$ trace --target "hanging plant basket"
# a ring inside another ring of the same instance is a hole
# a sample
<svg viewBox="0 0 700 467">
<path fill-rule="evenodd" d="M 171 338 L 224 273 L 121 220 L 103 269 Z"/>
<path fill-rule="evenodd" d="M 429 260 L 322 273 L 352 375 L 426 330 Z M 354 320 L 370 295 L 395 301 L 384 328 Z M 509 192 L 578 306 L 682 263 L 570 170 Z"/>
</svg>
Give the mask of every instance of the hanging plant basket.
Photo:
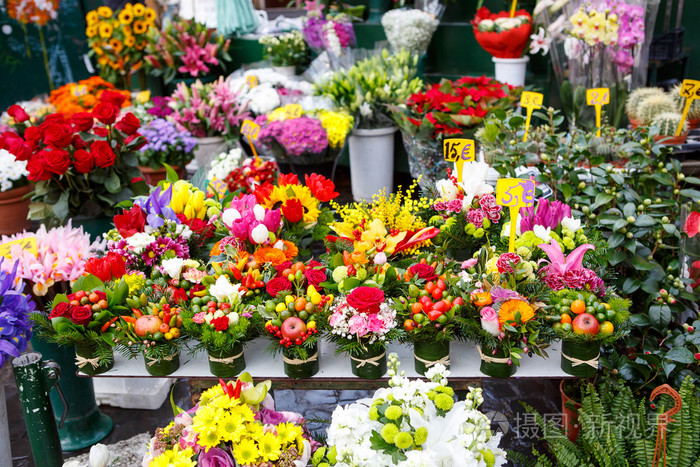
<svg viewBox="0 0 700 467">
<path fill-rule="evenodd" d="M 87 375 L 96 375 L 101 374 L 113 368 L 114 363 L 113 358 L 109 361 L 101 361 L 97 356 L 97 345 L 92 343 L 87 343 L 85 344 L 75 345 L 75 350 L 76 358 L 75 363 L 79 370 L 81 372 Z M 110 349 L 110 354 L 113 355 L 111 348 Z"/>
<path fill-rule="evenodd" d="M 483 345 L 480 349 L 481 362 L 480 367 L 480 371 L 485 375 L 497 378 L 507 378 L 513 376 L 517 370 L 517 366 L 513 364 L 508 365 L 507 361 L 509 360 L 505 355 L 504 350 L 498 350 L 494 355 L 492 350 Z"/>
<path fill-rule="evenodd" d="M 423 376 L 427 370 L 439 363 L 443 364 L 448 370 L 450 365 L 449 353 L 450 353 L 450 341 L 434 342 L 426 342 L 418 341 L 414 343 L 414 367 L 417 373 Z"/>
<path fill-rule="evenodd" d="M 316 345 L 309 349 L 307 351 L 309 358 L 302 360 L 295 358 L 287 348 L 283 349 L 284 370 L 286 375 L 291 378 L 300 379 L 310 378 L 316 374 L 319 370 L 319 359 L 318 346 Z"/>
<path fill-rule="evenodd" d="M 212 375 L 222 378 L 232 378 L 237 376 L 245 369 L 246 365 L 243 347 L 242 343 L 237 343 L 232 351 L 208 350 L 208 358 L 210 371 Z"/>
<path fill-rule="evenodd" d="M 590 377 L 595 375 L 598 371 L 598 360 L 600 353 L 600 345 L 597 341 L 589 342 L 583 342 L 564 339 L 562 343 L 561 369 L 572 376 L 583 377 Z"/>
<path fill-rule="evenodd" d="M 148 373 L 153 376 L 166 376 L 171 374 L 178 370 L 180 365 L 179 351 L 175 351 L 174 353 L 166 357 L 158 358 L 149 357 L 146 353 L 144 353 L 145 365 Z"/>
<path fill-rule="evenodd" d="M 387 366 L 386 351 L 383 347 L 377 350 L 371 350 L 368 346 L 365 352 L 358 354 L 350 354 L 350 359 L 352 371 L 354 375 L 364 379 L 377 379 L 383 377 L 387 370 Z"/>
</svg>

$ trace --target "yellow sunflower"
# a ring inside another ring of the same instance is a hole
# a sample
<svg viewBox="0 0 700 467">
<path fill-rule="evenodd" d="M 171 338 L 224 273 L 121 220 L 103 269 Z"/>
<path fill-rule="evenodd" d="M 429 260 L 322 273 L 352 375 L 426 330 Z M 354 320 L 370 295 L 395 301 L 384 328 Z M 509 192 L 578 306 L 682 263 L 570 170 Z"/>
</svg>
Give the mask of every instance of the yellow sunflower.
<svg viewBox="0 0 700 467">
<path fill-rule="evenodd" d="M 107 56 L 105 55 L 103 55 L 99 57 L 97 61 L 98 63 L 98 65 L 103 66 L 107 65 L 107 64 L 109 60 Z"/>
<path fill-rule="evenodd" d="M 134 46 L 135 44 L 135 37 L 130 35 L 124 39 L 124 46 L 129 47 L 129 48 Z"/>
<path fill-rule="evenodd" d="M 517 299 L 511 299 L 502 304 L 498 312 L 499 323 L 501 326 L 506 322 L 510 321 L 511 322 L 515 321 L 517 312 L 520 314 L 520 324 L 524 324 L 534 317 L 534 310 L 527 302 Z"/>
<path fill-rule="evenodd" d="M 319 201 L 313 195 L 311 191 L 308 187 L 299 185 L 291 185 L 286 188 L 291 187 L 295 196 L 301 203 L 304 210 L 303 221 L 308 224 L 312 224 L 316 222 L 320 214 L 319 205 Z"/>
<path fill-rule="evenodd" d="M 133 24 L 133 30 L 134 34 L 142 34 L 146 32 L 148 28 L 148 25 L 145 21 L 141 20 L 135 20 Z"/>
<path fill-rule="evenodd" d="M 105 54 L 104 50 L 100 47 L 98 46 L 94 46 L 93 49 L 97 55 L 103 55 Z"/>
<path fill-rule="evenodd" d="M 147 43 L 148 42 L 144 40 L 135 44 L 135 48 L 138 50 L 142 50 L 146 47 Z"/>
<path fill-rule="evenodd" d="M 126 36 L 131 36 L 132 34 L 132 27 L 128 25 L 124 25 L 121 29 L 122 33 Z"/>
<path fill-rule="evenodd" d="M 145 14 L 145 19 L 150 22 L 154 22 L 156 18 L 156 14 L 154 10 L 150 8 L 147 8 Z"/>
<path fill-rule="evenodd" d="M 88 12 L 86 16 L 86 20 L 89 27 L 94 25 L 98 22 L 99 18 L 98 14 L 96 10 L 91 10 L 93 11 Z"/>
<path fill-rule="evenodd" d="M 133 21 L 134 17 L 131 11 L 126 9 L 122 9 L 124 10 L 121 10 L 118 16 L 119 22 L 124 25 L 128 25 L 129 24 Z"/>
<path fill-rule="evenodd" d="M 146 12 L 146 7 L 142 4 L 137 4 L 133 6 L 133 13 L 135 17 L 142 17 Z"/>
<path fill-rule="evenodd" d="M 288 199 L 286 187 L 275 186 L 267 199 L 264 204 L 264 206 L 270 209 L 280 209 L 286 200 Z"/>
<path fill-rule="evenodd" d="M 117 39 L 113 38 L 109 40 L 109 44 L 113 51 L 117 54 L 121 53 L 123 49 L 123 43 Z"/>
<path fill-rule="evenodd" d="M 111 37 L 113 32 L 113 28 L 110 24 L 106 23 L 102 23 L 99 27 L 99 31 L 100 37 L 104 38 L 102 39 L 107 39 Z"/>
<path fill-rule="evenodd" d="M 108 18 L 112 16 L 113 12 L 110 7 L 104 6 L 100 6 L 97 10 L 98 15 L 103 18 Z"/>
<path fill-rule="evenodd" d="M 91 25 L 86 28 L 86 35 L 88 38 L 92 38 L 98 33 L 97 26 L 93 25 Z"/>
</svg>

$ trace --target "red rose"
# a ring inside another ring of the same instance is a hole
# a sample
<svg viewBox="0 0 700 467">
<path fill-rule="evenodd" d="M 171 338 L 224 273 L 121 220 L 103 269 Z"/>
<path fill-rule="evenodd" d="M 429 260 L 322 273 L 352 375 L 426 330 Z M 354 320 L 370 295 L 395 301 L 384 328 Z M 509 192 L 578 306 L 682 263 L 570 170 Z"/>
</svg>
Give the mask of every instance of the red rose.
<svg viewBox="0 0 700 467">
<path fill-rule="evenodd" d="M 433 281 L 439 277 L 435 272 L 434 268 L 431 265 L 419 263 L 409 267 L 408 271 L 412 274 L 420 279 L 423 279 L 427 281 Z"/>
<path fill-rule="evenodd" d="M 277 277 L 267 282 L 266 287 L 266 291 L 273 297 L 277 297 L 280 292 L 288 290 L 292 290 L 292 284 L 287 278 L 283 277 Z"/>
<path fill-rule="evenodd" d="M 314 197 L 315 197 L 322 202 L 327 202 L 339 196 L 339 193 L 334 191 L 335 187 L 334 183 L 321 175 L 315 174 L 310 175 L 305 175 L 305 181 L 307 186 L 311 191 Z"/>
<path fill-rule="evenodd" d="M 281 211 L 285 218 L 291 223 L 295 223 L 301 221 L 303 217 L 304 212 L 303 207 L 300 201 L 295 198 L 286 200 L 282 207 Z"/>
<path fill-rule="evenodd" d="M 52 310 L 49 315 L 49 319 L 57 317 L 63 317 L 70 318 L 70 311 L 69 313 L 70 306 L 68 302 L 61 302 L 56 305 Z"/>
<path fill-rule="evenodd" d="M 346 298 L 347 304 L 361 312 L 372 313 L 378 313 L 381 304 L 385 299 L 384 292 L 378 288 L 361 286 L 354 289 Z"/>
<path fill-rule="evenodd" d="M 72 134 L 70 126 L 63 124 L 50 124 L 42 128 L 44 140 L 46 144 L 52 145 L 61 148 L 68 146 L 72 140 Z"/>
<path fill-rule="evenodd" d="M 225 331 L 228 329 L 229 325 L 229 318 L 226 316 L 222 316 L 217 318 L 212 319 L 211 323 L 214 327 L 216 331 Z"/>
<path fill-rule="evenodd" d="M 117 108 L 121 108 L 126 99 L 126 96 L 120 92 L 117 91 L 105 90 L 100 96 L 99 98 L 101 102 L 109 103 L 116 106 Z"/>
<path fill-rule="evenodd" d="M 49 114 L 49 115 L 45 116 L 40 126 L 41 129 L 51 124 L 67 124 L 66 120 L 63 114 L 59 113 Z"/>
<path fill-rule="evenodd" d="M 276 271 L 276 276 L 280 276 L 285 269 L 288 269 L 292 267 L 293 263 L 290 261 L 286 261 L 274 267 Z"/>
<path fill-rule="evenodd" d="M 140 120 L 130 112 L 120 119 L 120 120 L 115 126 L 116 129 L 122 132 L 127 135 L 132 135 L 139 129 L 140 125 Z"/>
<path fill-rule="evenodd" d="M 315 287 L 319 286 L 319 284 L 327 280 L 326 274 L 324 270 L 320 269 L 307 268 L 304 272 L 304 275 L 308 281 L 308 285 L 312 285 Z"/>
<path fill-rule="evenodd" d="M 93 133 L 98 136 L 101 137 L 106 137 L 109 135 L 109 131 L 107 128 L 103 127 L 99 126 L 101 127 L 96 127 L 93 129 Z"/>
<path fill-rule="evenodd" d="M 115 226 L 122 238 L 127 238 L 137 233 L 143 232 L 146 221 L 146 217 L 142 209 L 135 204 L 130 210 L 126 211 L 119 215 L 115 215 L 113 219 Z"/>
<path fill-rule="evenodd" d="M 12 105 L 6 111 L 8 115 L 14 119 L 16 123 L 22 123 L 30 119 L 30 117 L 23 108 L 18 105 Z"/>
<path fill-rule="evenodd" d="M 145 138 L 144 139 L 140 133 L 134 133 L 126 138 L 124 141 L 124 146 L 128 146 L 135 140 L 140 138 L 140 141 L 130 149 L 137 150 L 144 146 L 147 142 Z"/>
<path fill-rule="evenodd" d="M 42 150 L 46 170 L 57 175 L 62 175 L 67 171 L 71 163 L 70 157 L 68 152 L 64 150 L 53 148 L 50 150 Z"/>
<path fill-rule="evenodd" d="M 28 178 L 31 181 L 46 181 L 50 179 L 52 175 L 48 170 L 44 162 L 44 158 L 42 153 L 37 153 L 30 158 L 27 163 L 27 169 L 29 173 Z"/>
<path fill-rule="evenodd" d="M 90 113 L 86 112 L 80 112 L 72 115 L 70 122 L 75 131 L 81 131 L 85 132 L 90 130 L 93 126 L 94 122 L 94 118 Z"/>
<path fill-rule="evenodd" d="M 289 174 L 280 174 L 278 180 L 278 185 L 280 186 L 293 185 L 298 185 L 299 183 L 298 178 L 296 174 L 291 173 Z"/>
<path fill-rule="evenodd" d="M 74 306 L 70 308 L 70 320 L 76 324 L 86 326 L 92 319 L 92 312 L 90 306 L 86 305 L 84 306 Z"/>
<path fill-rule="evenodd" d="M 95 163 L 98 167 L 106 168 L 114 165 L 115 160 L 116 156 L 111 147 L 109 142 L 101 140 L 96 140 L 91 143 L 90 150 L 94 157 Z"/>
<path fill-rule="evenodd" d="M 24 161 L 28 160 L 32 152 L 32 150 L 22 137 L 13 132 L 5 132 L 0 137 L 0 148 L 4 149 L 14 155 L 17 160 Z"/>
<path fill-rule="evenodd" d="M 24 133 L 24 137 L 29 145 L 33 148 L 36 148 L 42 140 L 42 134 L 41 130 L 37 127 L 32 126 L 27 128 Z"/>
<path fill-rule="evenodd" d="M 110 125 L 114 123 L 119 113 L 119 107 L 111 103 L 107 102 L 99 102 L 92 111 L 92 116 L 102 123 L 106 125 Z"/>
<path fill-rule="evenodd" d="M 79 149 L 72 154 L 74 159 L 73 164 L 77 171 L 84 174 L 93 170 L 94 164 L 93 156 L 87 151 L 83 149 Z"/>
<path fill-rule="evenodd" d="M 72 139 L 71 143 L 74 149 L 84 149 L 87 147 L 87 143 L 77 134 L 74 134 L 72 138 Z"/>
</svg>

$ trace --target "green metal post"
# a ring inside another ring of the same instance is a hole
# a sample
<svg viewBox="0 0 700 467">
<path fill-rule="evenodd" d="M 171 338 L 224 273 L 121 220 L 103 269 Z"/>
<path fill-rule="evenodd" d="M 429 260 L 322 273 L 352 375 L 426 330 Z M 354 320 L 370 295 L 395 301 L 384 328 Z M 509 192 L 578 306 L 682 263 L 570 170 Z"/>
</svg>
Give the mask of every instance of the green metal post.
<svg viewBox="0 0 700 467">
<path fill-rule="evenodd" d="M 48 467 L 60 467 L 64 464 L 60 440 L 49 397 L 49 392 L 59 379 L 60 370 L 56 362 L 42 360 L 41 354 L 33 352 L 25 354 L 12 360 L 13 369 L 17 385 L 21 405 L 25 420 L 33 457 L 36 465 Z"/>
</svg>

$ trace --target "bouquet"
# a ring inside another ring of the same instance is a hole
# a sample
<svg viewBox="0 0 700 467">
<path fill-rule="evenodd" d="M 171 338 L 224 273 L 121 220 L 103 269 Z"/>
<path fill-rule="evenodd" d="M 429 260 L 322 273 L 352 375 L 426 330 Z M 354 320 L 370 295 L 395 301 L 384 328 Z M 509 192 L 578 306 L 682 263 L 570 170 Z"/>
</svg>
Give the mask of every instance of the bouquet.
<svg viewBox="0 0 700 467">
<path fill-rule="evenodd" d="M 526 10 L 519 10 L 512 15 L 507 11 L 502 11 L 498 13 L 492 13 L 485 7 L 481 7 L 472 21 L 471 21 L 476 39 L 480 46 L 495 58 L 520 58 L 524 51 L 529 41 L 532 29 L 532 17 Z"/>
<path fill-rule="evenodd" d="M 267 393 L 271 385 L 269 381 L 254 385 L 250 374 L 244 373 L 235 382 L 223 382 L 203 392 L 198 404 L 187 412 L 176 407 L 174 421 L 164 428 L 158 428 L 150 443 L 142 465 L 152 467 L 179 465 L 207 465 L 232 466 L 236 465 L 279 466 L 306 465 L 317 445 L 308 435 L 303 418 L 298 414 L 290 412 L 278 412 L 274 410 L 274 401 Z"/>
<path fill-rule="evenodd" d="M 114 84 L 118 83 L 125 89 L 129 89 L 131 75 L 139 70 L 144 62 L 144 49 L 148 39 L 149 29 L 154 26 L 156 15 L 154 10 L 139 3 L 134 4 L 128 3 L 120 10 L 114 12 L 107 6 L 102 6 L 87 13 L 86 18 L 87 25 L 86 32 L 91 55 L 96 55 L 101 77 Z"/>
<path fill-rule="evenodd" d="M 119 110 L 124 101 L 123 94 L 109 91 L 101 94 L 100 101 L 90 113 L 78 113 L 69 118 L 60 113 L 48 115 L 40 125 L 22 125 L 22 136 L 7 131 L 2 135 L 3 147 L 9 147 L 17 160 L 27 161 L 28 179 L 36 184 L 29 215 L 31 219 L 41 219 L 54 218 L 60 221 L 79 215 L 95 216 L 112 213 L 117 203 L 130 197 L 137 186 L 131 183 L 134 178 L 140 176 L 135 153 L 145 142 L 139 133 L 140 122 L 131 112 L 119 118 Z"/>
<path fill-rule="evenodd" d="M 257 40 L 263 47 L 263 59 L 270 61 L 272 65 L 280 67 L 291 66 L 295 67 L 302 65 L 306 62 L 308 55 L 308 50 L 302 34 L 297 29 L 289 32 L 278 35 L 265 35 Z"/>
<path fill-rule="evenodd" d="M 239 192 L 245 194 L 251 194 L 255 190 L 257 186 L 267 183 L 274 183 L 279 175 L 279 167 L 275 161 L 262 158 L 257 159 L 248 157 L 244 157 L 243 151 L 239 148 L 233 148 L 227 153 L 222 153 L 213 161 L 212 166 L 207 175 L 208 180 L 210 185 L 217 185 L 217 181 L 222 181 L 229 192 L 234 193 Z M 226 190 L 217 190 L 220 195 Z"/>
<path fill-rule="evenodd" d="M 5 192 L 28 184 L 27 176 L 30 174 L 27 170 L 27 161 L 16 160 L 15 156 L 5 149 L 0 148 L 0 192 Z"/>
<path fill-rule="evenodd" d="M 18 120 L 24 121 L 28 119 L 34 123 L 47 115 L 55 112 L 57 110 L 48 101 L 46 95 L 36 97 L 31 100 L 18 102 L 11 106 L 4 112 L 0 116 L 0 127 L 9 127 L 19 122 Z M 7 130 L 0 130 L 1 133 Z"/>
<path fill-rule="evenodd" d="M 360 61 L 348 69 L 340 70 L 316 85 L 316 93 L 330 98 L 336 106 L 354 117 L 359 128 L 377 128 L 390 126 L 390 118 L 386 109 L 386 105 L 403 103 L 410 95 L 419 91 L 422 86 L 422 81 L 416 77 L 418 57 L 405 50 L 390 55 L 385 48 L 378 54 Z"/>
<path fill-rule="evenodd" d="M 277 72 L 270 68 L 247 70 L 243 75 L 229 77 L 228 81 L 231 88 L 237 95 L 239 105 L 244 106 L 255 115 L 260 116 L 266 114 L 283 105 L 297 102 L 302 98 L 313 93 L 312 85 L 306 81 L 296 80 Z"/>
<path fill-rule="evenodd" d="M 483 399 L 480 388 L 471 388 L 464 401 L 454 402 L 454 390 L 447 385 L 448 370 L 441 364 L 435 365 L 426 375 L 429 381 L 412 380 L 400 375 L 396 354 L 390 354 L 389 388 L 378 389 L 370 399 L 364 399 L 344 407 L 337 407 L 333 413 L 328 433 L 328 448 L 320 448 L 312 458 L 313 465 L 400 466 L 427 465 L 444 467 L 453 465 L 498 466 L 506 463 L 506 452 L 499 448 L 501 433 L 492 435 L 488 417 L 477 410 Z"/>
<path fill-rule="evenodd" d="M 326 15 L 325 17 L 320 11 L 310 11 L 304 18 L 302 31 L 305 41 L 312 50 L 319 54 L 325 50 L 337 57 L 343 56 L 343 52 L 355 46 L 356 39 L 351 18 L 344 14 Z"/>
<path fill-rule="evenodd" d="M 216 71 L 225 69 L 225 62 L 231 60 L 228 51 L 230 44 L 230 40 L 194 20 L 181 18 L 166 24 L 162 30 L 148 36 L 148 41 L 145 60 L 151 74 L 163 77 L 166 84 L 178 77 L 197 78 L 217 74 Z"/>
<path fill-rule="evenodd" d="M 102 99 L 102 94 L 108 90 L 112 96 L 114 92 L 122 95 L 119 107 L 123 108 L 131 105 L 129 92 L 116 89 L 114 85 L 97 76 L 92 77 L 73 83 L 69 83 L 51 91 L 49 98 L 49 103 L 54 107 L 57 114 L 62 114 L 67 118 L 71 118 L 75 113 L 91 112 Z M 116 104 L 116 98 L 111 101 Z"/>
<path fill-rule="evenodd" d="M 274 247 L 277 241 L 277 234 L 282 225 L 282 216 L 279 208 L 267 208 L 258 202 L 255 195 L 247 194 L 231 200 L 229 207 L 225 208 L 221 215 L 220 220 L 225 236 L 216 248 L 223 251 L 229 244 L 234 252 L 238 252 L 245 257 L 250 254 L 256 253 L 258 249 L 266 248 L 258 253 L 262 263 L 282 263 L 287 259 L 283 249 Z M 291 257 L 297 256 L 295 252 Z"/>
<path fill-rule="evenodd" d="M 197 148 L 197 141 L 189 131 L 180 129 L 176 124 L 163 118 L 155 118 L 147 123 L 140 132 L 146 139 L 147 143 L 140 149 L 139 164 L 154 169 L 160 169 L 166 164 L 177 167 L 183 168 L 194 159 L 193 151 Z"/>
<path fill-rule="evenodd" d="M 21 279 L 17 280 L 17 262 L 13 263 L 9 272 L 3 266 L 4 258 L 0 258 L 0 325 L 3 329 L 3 333 L 0 339 L 0 367 L 4 366 L 7 356 L 19 357 L 21 352 L 25 351 L 32 334 L 32 323 L 29 316 L 35 311 L 35 304 L 31 297 L 23 292 L 24 284 Z"/>
<path fill-rule="evenodd" d="M 409 50 L 412 54 L 421 55 L 426 53 L 433 34 L 436 30 L 439 24 L 439 19 L 433 15 L 425 11 L 417 9 L 391 10 L 383 15 L 381 21 L 384 31 L 392 50 L 397 51 L 404 49 Z"/>
<path fill-rule="evenodd" d="M 188 131 L 195 137 L 199 138 L 224 135 L 229 136 L 236 134 L 242 123 L 249 115 L 245 106 L 238 104 L 238 93 L 232 90 L 221 76 L 218 81 L 212 83 L 204 84 L 198 80 L 189 87 L 183 83 L 178 83 L 176 91 L 172 95 L 169 105 L 174 111 L 168 117 L 177 124 L 180 129 Z"/>
</svg>

